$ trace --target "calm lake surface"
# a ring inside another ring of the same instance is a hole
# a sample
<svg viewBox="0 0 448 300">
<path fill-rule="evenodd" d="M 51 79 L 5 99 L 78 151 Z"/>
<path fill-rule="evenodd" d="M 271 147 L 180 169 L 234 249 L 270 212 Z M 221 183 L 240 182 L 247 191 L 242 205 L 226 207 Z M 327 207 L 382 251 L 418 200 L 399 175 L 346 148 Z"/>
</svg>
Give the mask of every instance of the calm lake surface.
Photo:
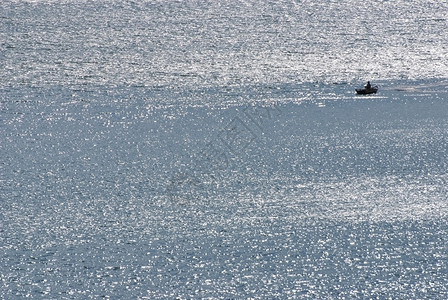
<svg viewBox="0 0 448 300">
<path fill-rule="evenodd" d="M 284 1 L 63 1 L 4 1 L 0 5 L 0 299 L 94 299 L 305 298 L 336 299 L 357 298 L 448 299 L 448 46 L 447 24 L 448 4 L 441 1 Z M 377 95 L 357 96 L 353 91 L 369 80 L 380 88 Z"/>
</svg>

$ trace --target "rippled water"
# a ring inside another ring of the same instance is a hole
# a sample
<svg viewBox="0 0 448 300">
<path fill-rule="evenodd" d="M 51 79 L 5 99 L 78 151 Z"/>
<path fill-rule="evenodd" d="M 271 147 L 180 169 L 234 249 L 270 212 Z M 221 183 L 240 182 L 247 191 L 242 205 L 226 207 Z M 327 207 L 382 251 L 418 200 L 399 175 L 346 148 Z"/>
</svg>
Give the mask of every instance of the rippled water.
<svg viewBox="0 0 448 300">
<path fill-rule="evenodd" d="M 347 0 L 343 1 L 328 1 L 317 4 L 310 1 L 240 2 L 229 1 L 217 2 L 170 1 L 166 2 L 132 1 L 7 1 L 1 5 L 2 25 L 2 85 L 15 87 L 24 84 L 33 86 L 60 84 L 64 86 L 84 84 L 132 85 L 154 87 L 215 86 L 313 81 L 338 82 L 370 78 L 381 79 L 447 77 L 446 13 L 448 9 L 446 2 L 436 1 L 373 1 L 361 3 Z"/>
<path fill-rule="evenodd" d="M 52 299 L 97 298 L 419 298 L 446 299 L 448 295 L 448 127 L 447 3 L 439 1 L 355 1 L 297 2 L 96 1 L 2 1 L 0 9 L 0 299 L 20 299 L 26 297 Z M 362 97 L 354 96 L 354 89 L 369 79 L 381 87 L 378 95 Z"/>
</svg>

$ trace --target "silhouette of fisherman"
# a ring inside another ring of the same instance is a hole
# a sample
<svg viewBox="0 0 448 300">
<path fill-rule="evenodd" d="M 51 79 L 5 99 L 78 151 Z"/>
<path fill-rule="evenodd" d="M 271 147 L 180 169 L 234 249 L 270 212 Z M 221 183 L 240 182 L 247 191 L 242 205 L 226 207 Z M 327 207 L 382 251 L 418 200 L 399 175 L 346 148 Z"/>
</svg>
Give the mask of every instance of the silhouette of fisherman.
<svg viewBox="0 0 448 300">
<path fill-rule="evenodd" d="M 369 80 L 366 85 L 365 84 L 365 88 L 368 90 L 371 89 L 371 84 Z"/>
</svg>

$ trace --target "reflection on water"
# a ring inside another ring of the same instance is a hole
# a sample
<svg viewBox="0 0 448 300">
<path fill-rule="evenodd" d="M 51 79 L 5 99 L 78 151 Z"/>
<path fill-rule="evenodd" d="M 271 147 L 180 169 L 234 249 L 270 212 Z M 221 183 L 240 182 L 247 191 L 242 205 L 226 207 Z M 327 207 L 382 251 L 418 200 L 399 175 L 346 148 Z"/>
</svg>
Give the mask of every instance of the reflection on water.
<svg viewBox="0 0 448 300">
<path fill-rule="evenodd" d="M 447 299 L 448 131 L 446 81 L 446 3 L 434 1 L 391 1 L 357 3 L 353 1 L 301 2 L 201 3 L 164 1 L 6 1 L 0 3 L 0 298 L 184 298 L 416 298 Z M 357 96 L 353 90 L 369 80 L 380 87 L 377 95 Z"/>
</svg>

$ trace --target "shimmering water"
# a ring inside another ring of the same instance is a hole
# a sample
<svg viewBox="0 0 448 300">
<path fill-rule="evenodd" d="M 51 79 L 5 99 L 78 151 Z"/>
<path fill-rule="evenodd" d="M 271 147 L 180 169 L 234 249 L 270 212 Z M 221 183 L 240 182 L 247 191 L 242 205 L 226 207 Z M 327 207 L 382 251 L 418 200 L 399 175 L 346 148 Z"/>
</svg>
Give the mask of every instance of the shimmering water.
<svg viewBox="0 0 448 300">
<path fill-rule="evenodd" d="M 0 12 L 0 298 L 7 299 L 162 298 L 419 298 L 446 299 L 448 295 L 448 93 L 447 3 L 440 1 L 326 1 L 318 4 L 310 1 L 241 2 L 161 1 L 2 1 Z M 368 80 L 381 87 L 377 96 L 354 96 L 354 89 Z"/>
</svg>

